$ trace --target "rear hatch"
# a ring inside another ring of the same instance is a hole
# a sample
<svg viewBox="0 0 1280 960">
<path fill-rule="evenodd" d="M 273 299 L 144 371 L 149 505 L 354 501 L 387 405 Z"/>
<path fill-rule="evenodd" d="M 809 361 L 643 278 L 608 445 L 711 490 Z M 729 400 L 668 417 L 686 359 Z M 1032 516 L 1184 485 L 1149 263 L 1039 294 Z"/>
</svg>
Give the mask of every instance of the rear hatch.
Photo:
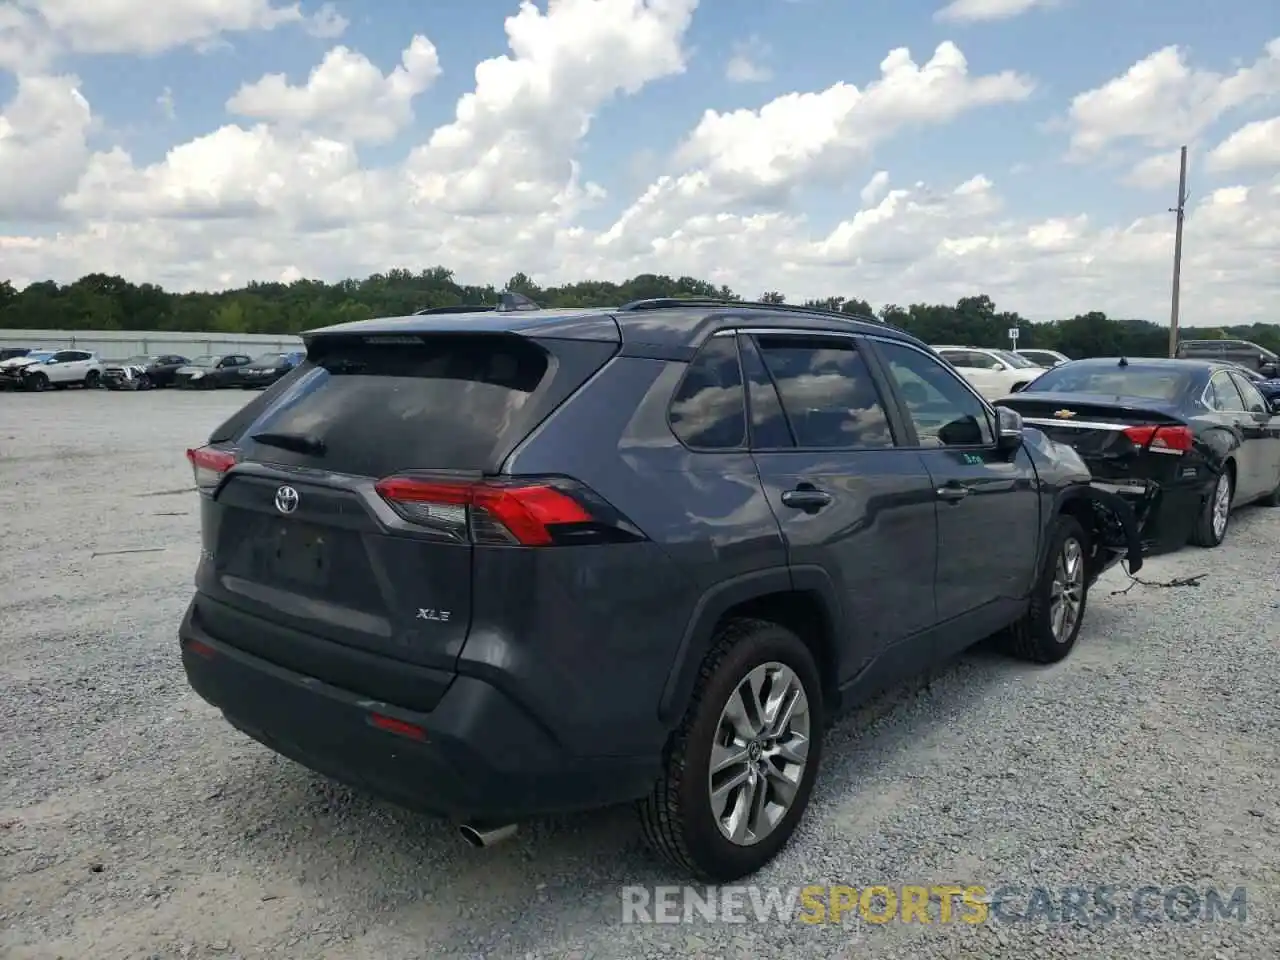
<svg viewBox="0 0 1280 960">
<path fill-rule="evenodd" d="M 196 581 L 216 620 L 220 607 L 355 651 L 434 669 L 452 669 L 468 634 L 472 604 L 472 551 L 485 510 L 477 506 L 485 495 L 496 517 L 509 506 L 476 486 L 496 473 L 514 447 L 617 351 L 617 326 L 606 316 L 598 339 L 557 339 L 498 332 L 444 332 L 407 336 L 321 334 L 310 341 L 307 359 L 215 432 L 212 446 L 192 452 L 198 481 L 205 489 L 202 527 L 206 554 Z M 226 615 L 224 632 L 251 634 Z M 359 691 L 359 683 L 332 681 Z M 273 660 L 270 649 L 253 651 Z"/>
<path fill-rule="evenodd" d="M 1040 430 L 1053 440 L 1071 446 L 1080 454 L 1096 479 L 1122 483 L 1126 481 L 1167 483 L 1175 480 L 1180 467 L 1179 456 L 1191 449 L 1192 434 L 1171 403 L 1147 398 L 1106 396 L 1074 393 L 1026 392 L 999 400 L 997 404 L 1020 412 L 1027 424 Z"/>
</svg>

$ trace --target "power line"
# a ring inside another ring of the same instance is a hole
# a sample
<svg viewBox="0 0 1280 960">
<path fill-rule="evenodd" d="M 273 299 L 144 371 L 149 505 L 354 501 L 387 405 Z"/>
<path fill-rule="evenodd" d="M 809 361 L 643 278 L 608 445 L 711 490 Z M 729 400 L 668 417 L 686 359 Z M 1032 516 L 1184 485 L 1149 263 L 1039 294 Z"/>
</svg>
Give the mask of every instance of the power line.
<svg viewBox="0 0 1280 960">
<path fill-rule="evenodd" d="M 1175 357 L 1177 348 L 1180 305 L 1180 289 L 1183 231 L 1186 201 L 1187 159 L 1187 146 L 1183 145 L 1180 152 L 1180 171 L 1177 206 L 1169 211 L 1176 214 L 1176 222 L 1171 307 L 1171 325 L 1169 343 L 1169 357 Z"/>
</svg>

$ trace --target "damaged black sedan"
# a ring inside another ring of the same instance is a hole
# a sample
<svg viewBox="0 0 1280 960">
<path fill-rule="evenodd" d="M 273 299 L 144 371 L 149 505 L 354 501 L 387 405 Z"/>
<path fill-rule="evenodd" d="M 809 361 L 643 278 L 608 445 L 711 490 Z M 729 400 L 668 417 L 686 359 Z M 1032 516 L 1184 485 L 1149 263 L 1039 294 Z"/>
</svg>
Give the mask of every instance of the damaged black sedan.
<svg viewBox="0 0 1280 960">
<path fill-rule="evenodd" d="M 1050 437 L 1077 450 L 1090 469 L 1096 487 L 1121 495 L 1133 505 L 1141 527 L 1144 549 L 1151 553 L 1175 549 L 1187 543 L 1214 548 L 1225 540 L 1233 510 L 1248 504 L 1280 505 L 1280 403 L 1264 396 L 1250 379 L 1229 363 L 1175 359 L 1100 358 L 1074 361 L 1046 372 L 1022 393 L 998 401 L 998 405 L 1018 411 L 1030 423 Z"/>
</svg>

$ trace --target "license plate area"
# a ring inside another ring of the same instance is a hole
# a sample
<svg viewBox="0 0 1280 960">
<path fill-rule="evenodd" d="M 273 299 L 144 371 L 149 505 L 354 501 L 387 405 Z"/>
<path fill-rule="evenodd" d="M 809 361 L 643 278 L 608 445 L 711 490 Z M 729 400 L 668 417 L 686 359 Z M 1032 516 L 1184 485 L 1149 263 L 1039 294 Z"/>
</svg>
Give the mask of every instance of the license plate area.
<svg viewBox="0 0 1280 960">
<path fill-rule="evenodd" d="M 260 567 L 266 575 L 265 579 L 279 584 L 318 588 L 326 587 L 331 581 L 332 550 L 327 531 L 306 524 L 284 521 L 278 521 L 272 524 L 260 558 Z"/>
</svg>

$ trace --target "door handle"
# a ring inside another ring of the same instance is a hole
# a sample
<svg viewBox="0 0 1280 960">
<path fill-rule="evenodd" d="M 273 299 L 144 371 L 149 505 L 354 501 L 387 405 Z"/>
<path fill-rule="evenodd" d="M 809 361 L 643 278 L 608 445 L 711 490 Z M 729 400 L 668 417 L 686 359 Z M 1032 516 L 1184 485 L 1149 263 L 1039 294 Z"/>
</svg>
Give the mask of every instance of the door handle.
<svg viewBox="0 0 1280 960">
<path fill-rule="evenodd" d="M 796 489 L 784 492 L 781 497 L 782 504 L 788 507 L 809 511 L 815 511 L 830 504 L 833 498 L 830 494 L 811 487 L 800 487 Z"/>
<path fill-rule="evenodd" d="M 970 491 L 969 488 L 958 483 L 950 483 L 936 489 L 936 494 L 938 498 L 948 502 L 958 502 L 968 496 Z"/>
</svg>

